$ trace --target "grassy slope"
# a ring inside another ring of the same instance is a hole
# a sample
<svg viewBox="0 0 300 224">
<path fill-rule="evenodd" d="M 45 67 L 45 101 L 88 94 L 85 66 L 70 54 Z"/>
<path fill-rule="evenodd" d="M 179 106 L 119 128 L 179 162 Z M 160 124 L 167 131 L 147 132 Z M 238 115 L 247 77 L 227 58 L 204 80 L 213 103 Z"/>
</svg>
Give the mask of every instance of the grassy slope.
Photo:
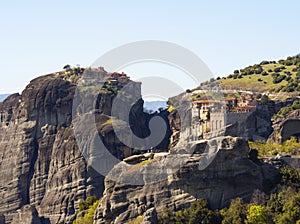
<svg viewBox="0 0 300 224">
<path fill-rule="evenodd" d="M 274 69 L 279 67 L 285 66 L 285 69 L 277 73 L 280 75 L 287 75 L 287 71 L 291 73 L 291 77 L 294 81 L 296 76 L 297 71 L 292 70 L 300 67 L 300 63 L 298 62 L 291 65 L 286 65 L 286 61 L 296 60 L 300 60 L 299 56 L 289 57 L 293 59 L 280 60 L 279 62 L 273 62 L 269 64 L 260 64 L 262 71 L 260 74 L 243 75 L 242 77 L 236 78 L 232 78 L 228 77 L 218 80 L 221 88 L 224 89 L 247 90 L 251 91 L 266 92 L 273 93 L 278 92 L 279 87 L 283 86 L 283 87 L 288 85 L 288 82 L 285 80 L 281 81 L 280 83 L 274 84 L 272 74 L 274 74 Z M 246 70 L 254 70 L 257 65 L 253 65 L 241 70 L 240 74 Z M 276 95 L 286 95 L 285 91 L 281 91 Z M 298 94 L 300 92 L 295 90 L 293 93 L 289 93 L 288 95 Z M 267 75 L 263 76 L 262 73 L 267 72 Z"/>
<path fill-rule="evenodd" d="M 268 91 L 277 89 L 281 86 L 285 86 L 287 85 L 287 81 L 283 80 L 282 82 L 277 84 L 273 84 L 273 79 L 270 73 L 266 76 L 261 75 L 263 74 L 254 74 L 252 75 L 245 76 L 241 78 L 232 79 L 234 78 L 228 78 L 220 80 L 221 87 L 225 89 L 231 89 L 235 88 L 237 89 L 239 88 L 244 90 L 263 91 Z M 266 72 L 270 69 L 274 70 L 274 68 L 282 66 L 283 65 L 277 64 L 268 64 L 266 65 L 262 65 L 263 71 L 267 71 Z M 292 69 L 297 67 L 294 65 L 290 66 L 286 66 L 286 70 L 277 73 L 281 74 L 279 75 L 283 75 L 285 71 L 290 71 L 292 74 L 291 78 L 295 78 L 295 72 L 292 72 Z M 260 79 L 263 81 L 258 81 L 258 79 Z"/>
</svg>

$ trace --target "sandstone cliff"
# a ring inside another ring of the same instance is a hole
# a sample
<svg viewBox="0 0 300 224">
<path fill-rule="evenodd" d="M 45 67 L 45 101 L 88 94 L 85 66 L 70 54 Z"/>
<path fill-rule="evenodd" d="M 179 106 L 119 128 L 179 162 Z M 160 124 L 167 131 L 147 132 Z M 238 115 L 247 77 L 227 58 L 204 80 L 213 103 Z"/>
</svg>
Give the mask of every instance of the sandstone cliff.
<svg viewBox="0 0 300 224">
<path fill-rule="evenodd" d="M 85 144 L 75 139 L 72 124 L 72 103 L 77 79 L 71 79 L 59 73 L 39 77 L 31 82 L 21 94 L 14 94 L 0 104 L 0 183 L 0 211 L 1 223 L 10 223 L 13 218 L 15 223 L 27 213 L 34 220 L 40 217 L 40 221 L 54 223 L 72 223 L 79 201 L 91 195 L 101 197 L 104 189 L 103 182 L 104 178 L 92 168 L 84 158 L 78 148 L 78 144 Z M 123 144 L 116 138 L 110 123 L 106 122 L 110 117 L 112 99 L 116 96 L 110 92 L 102 92 L 98 97 L 96 107 L 97 113 L 95 114 L 99 133 L 104 142 L 113 155 L 120 159 L 124 158 Z M 146 135 L 147 129 L 142 127 L 146 123 L 143 112 L 142 101 L 136 105 L 131 117 L 140 121 L 139 125 L 131 126 L 139 133 Z M 78 77 L 82 74 L 78 72 L 72 76 Z M 83 102 L 82 108 L 86 106 L 87 102 Z M 28 223 L 35 223 L 38 221 L 28 221 Z"/>
<path fill-rule="evenodd" d="M 170 154 L 166 156 L 161 156 L 155 157 L 150 163 L 143 167 L 134 167 L 128 168 L 128 164 L 122 163 L 115 167 L 111 173 L 114 180 L 118 174 L 118 179 L 115 181 L 108 177 L 105 180 L 105 190 L 103 198 L 99 206 L 95 216 L 95 223 L 123 223 L 127 220 L 133 219 L 143 214 L 153 207 L 159 213 L 168 209 L 173 210 L 179 210 L 189 206 L 194 201 L 199 198 L 207 199 L 212 208 L 221 208 L 228 205 L 232 198 L 240 197 L 249 200 L 252 194 L 255 189 L 262 189 L 267 186 L 270 187 L 276 183 L 277 171 L 268 165 L 255 163 L 248 158 L 249 149 L 247 143 L 241 138 L 224 137 L 205 142 L 199 143 L 196 151 L 192 154 Z M 219 150 L 213 162 L 205 169 L 198 169 L 205 160 L 203 153 L 207 146 L 213 148 L 217 147 Z M 172 169 L 172 163 L 174 164 L 179 160 L 184 161 L 178 170 L 157 182 L 152 182 L 155 178 L 160 176 L 164 170 Z M 145 185 L 140 186 L 127 183 L 129 175 L 132 179 L 137 177 L 143 181 Z"/>
<path fill-rule="evenodd" d="M 254 189 L 260 189 L 273 183 L 276 172 L 267 165 L 255 163 L 248 158 L 248 148 L 246 142 L 241 139 L 227 137 L 208 142 L 198 143 L 193 154 L 188 154 L 194 147 L 180 144 L 177 145 L 181 129 L 191 125 L 191 119 L 187 113 L 181 113 L 164 111 L 159 115 L 166 121 L 170 121 L 165 138 L 157 148 L 166 149 L 169 144 L 169 137 L 173 133 L 171 140 L 172 154 L 158 154 L 145 166 L 120 163 L 116 165 L 110 175 L 104 181 L 104 177 L 93 169 L 91 160 L 92 156 L 91 149 L 87 142 L 94 142 L 98 134 L 110 153 L 120 160 L 130 155 L 128 148 L 116 136 L 111 123 L 111 111 L 113 101 L 119 88 L 101 92 L 97 98 L 94 108 L 90 108 L 93 98 L 86 98 L 78 109 L 78 116 L 74 118 L 72 107 L 76 86 L 82 71 L 66 76 L 59 73 L 43 76 L 31 81 L 21 95 L 13 94 L 0 105 L 0 223 L 72 223 L 80 200 L 84 199 L 91 195 L 103 198 L 95 215 L 95 223 L 111 222 L 122 223 L 139 215 L 150 216 L 165 209 L 177 210 L 185 207 L 198 198 L 206 198 L 214 209 L 227 205 L 233 197 L 249 198 Z M 154 116 L 143 113 L 143 100 L 138 100 L 130 110 L 130 129 L 142 139 L 150 134 L 148 126 L 150 118 Z M 270 119 L 272 112 L 265 108 L 265 113 L 257 114 L 255 122 L 249 121 L 250 133 L 256 132 L 265 138 L 270 132 Z M 92 133 L 92 126 L 87 124 L 82 129 L 85 138 L 76 138 L 72 119 L 79 121 L 85 119 L 87 115 L 79 111 L 90 111 L 95 118 L 97 134 Z M 215 159 L 206 169 L 199 169 L 199 161 L 205 162 L 204 148 L 208 145 L 213 149 L 220 149 Z M 187 96 L 182 95 L 177 106 L 178 111 L 191 110 Z M 116 124 L 120 129 L 125 128 L 124 132 L 129 131 L 124 122 L 117 120 Z M 129 184 L 135 177 L 140 185 Z M 126 109 L 120 107 L 120 113 Z M 263 128 L 267 123 L 267 129 Z"/>
<path fill-rule="evenodd" d="M 281 143 L 287 140 L 292 136 L 294 136 L 298 138 L 300 137 L 299 124 L 300 126 L 300 110 L 295 110 L 283 116 L 276 116 L 273 121 L 273 131 L 269 137 L 268 141 L 274 142 Z"/>
<path fill-rule="evenodd" d="M 1 180 L 0 181 L 0 196 L 1 200 L 0 205 L 0 211 L 4 214 L 6 223 L 10 222 L 14 213 L 25 205 L 30 205 L 35 206 L 39 215 L 47 218 L 53 223 L 59 222 L 64 223 L 68 220 L 68 216 L 74 214 L 78 200 L 92 194 L 101 195 L 103 188 L 101 181 L 101 176 L 88 168 L 76 145 L 71 127 L 72 99 L 76 85 L 75 84 L 54 75 L 48 75 L 33 80 L 26 88 L 21 95 L 16 94 L 9 97 L 0 107 L 2 113 L 2 117 L 0 127 L 1 156 L 0 171 Z"/>
</svg>

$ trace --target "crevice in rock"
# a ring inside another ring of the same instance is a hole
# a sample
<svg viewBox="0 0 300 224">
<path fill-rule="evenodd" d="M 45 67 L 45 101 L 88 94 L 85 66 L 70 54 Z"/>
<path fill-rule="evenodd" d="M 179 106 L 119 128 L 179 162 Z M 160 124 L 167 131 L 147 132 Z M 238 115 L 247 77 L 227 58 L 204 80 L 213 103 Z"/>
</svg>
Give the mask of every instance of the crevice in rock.
<svg viewBox="0 0 300 224">
<path fill-rule="evenodd" d="M 30 189 L 31 181 L 34 175 L 35 169 L 35 164 L 37 160 L 38 156 L 38 151 L 39 149 L 38 142 L 35 137 L 33 144 L 33 153 L 32 158 L 30 162 L 30 166 L 29 170 L 28 179 L 27 185 L 26 200 L 25 199 L 26 204 L 30 204 Z"/>
</svg>

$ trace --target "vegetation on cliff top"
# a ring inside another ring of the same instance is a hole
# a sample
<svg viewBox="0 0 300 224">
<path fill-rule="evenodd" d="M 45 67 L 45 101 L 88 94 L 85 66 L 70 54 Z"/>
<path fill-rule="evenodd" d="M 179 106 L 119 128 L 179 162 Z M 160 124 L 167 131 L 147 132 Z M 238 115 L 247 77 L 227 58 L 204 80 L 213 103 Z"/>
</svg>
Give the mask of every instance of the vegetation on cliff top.
<svg viewBox="0 0 300 224">
<path fill-rule="evenodd" d="M 258 151 L 258 155 L 262 157 L 263 156 L 273 156 L 279 154 L 299 155 L 300 153 L 299 148 L 300 150 L 300 142 L 293 136 L 288 140 L 287 140 L 283 143 L 275 143 L 259 141 L 253 142 L 249 142 L 249 146 L 251 149 L 255 149 Z"/>
<path fill-rule="evenodd" d="M 300 109 L 300 102 L 299 100 L 295 100 L 291 105 L 288 105 L 280 109 L 280 110 L 276 115 L 275 113 L 274 118 L 277 116 L 283 116 L 295 110 L 296 110 Z"/>
<path fill-rule="evenodd" d="M 278 62 L 272 61 L 264 61 L 259 64 L 256 64 L 239 70 L 235 70 L 232 74 L 225 78 L 219 80 L 220 86 L 223 88 L 241 88 L 245 90 L 261 91 L 280 92 L 300 92 L 299 80 L 300 78 L 300 55 L 298 55 L 293 57 L 289 57 L 284 60 L 279 60 Z"/>
<path fill-rule="evenodd" d="M 283 60 L 275 61 L 262 61 L 261 63 L 246 67 L 242 69 L 233 71 L 233 73 L 226 77 L 214 79 L 212 79 L 202 84 L 202 86 L 207 86 L 209 87 L 218 86 L 222 89 L 233 90 L 246 90 L 256 92 L 263 92 L 276 93 L 280 95 L 279 93 L 300 93 L 300 54 L 292 57 L 289 57 Z"/>
</svg>

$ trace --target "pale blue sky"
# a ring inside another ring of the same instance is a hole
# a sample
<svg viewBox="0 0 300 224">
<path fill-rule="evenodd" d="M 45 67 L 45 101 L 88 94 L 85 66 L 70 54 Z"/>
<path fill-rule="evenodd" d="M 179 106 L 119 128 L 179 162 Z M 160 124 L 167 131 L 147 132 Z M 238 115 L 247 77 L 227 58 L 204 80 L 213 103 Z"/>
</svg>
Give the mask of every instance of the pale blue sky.
<svg viewBox="0 0 300 224">
<path fill-rule="evenodd" d="M 206 63 L 216 76 L 227 75 L 235 69 L 259 62 L 264 59 L 275 60 L 300 53 L 300 41 L 299 16 L 300 2 L 296 0 L 281 1 L 277 0 L 227 1 L 171 1 L 167 0 L 147 1 L 120 1 L 103 1 L 99 0 L 91 1 L 57 1 L 1 1 L 0 6 L 0 51 L 1 80 L 0 93 L 21 91 L 33 77 L 59 70 L 66 64 L 87 66 L 91 64 L 100 56 L 107 51 L 120 45 L 134 41 L 152 39 L 173 42 L 193 51 Z"/>
</svg>

